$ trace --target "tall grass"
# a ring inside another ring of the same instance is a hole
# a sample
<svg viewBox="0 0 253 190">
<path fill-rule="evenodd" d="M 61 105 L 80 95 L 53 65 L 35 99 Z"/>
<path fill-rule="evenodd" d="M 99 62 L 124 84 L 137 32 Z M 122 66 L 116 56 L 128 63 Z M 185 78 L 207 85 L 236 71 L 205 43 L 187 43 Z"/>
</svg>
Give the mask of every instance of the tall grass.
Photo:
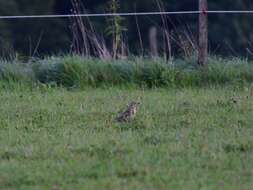
<svg viewBox="0 0 253 190">
<path fill-rule="evenodd" d="M 225 59 L 213 57 L 209 57 L 209 63 L 208 68 L 204 71 L 198 69 L 197 62 L 194 58 L 174 60 L 173 64 L 166 64 L 163 59 L 158 59 L 155 61 L 148 59 L 133 58 L 126 60 L 116 60 L 108 61 L 92 58 L 86 58 L 78 56 L 64 56 L 62 57 L 52 57 L 39 60 L 28 61 L 27 63 L 23 63 L 16 61 L 8 62 L 2 61 L 0 65 L 0 79 L 6 82 L 31 83 L 35 84 L 39 83 L 51 85 L 59 85 L 64 87 L 81 88 L 88 86 L 94 87 L 107 86 L 130 85 L 149 88 L 158 87 L 198 87 L 212 85 L 222 85 L 233 84 L 240 85 L 253 82 L 253 64 L 252 64 L 246 60 L 236 59 Z"/>
</svg>

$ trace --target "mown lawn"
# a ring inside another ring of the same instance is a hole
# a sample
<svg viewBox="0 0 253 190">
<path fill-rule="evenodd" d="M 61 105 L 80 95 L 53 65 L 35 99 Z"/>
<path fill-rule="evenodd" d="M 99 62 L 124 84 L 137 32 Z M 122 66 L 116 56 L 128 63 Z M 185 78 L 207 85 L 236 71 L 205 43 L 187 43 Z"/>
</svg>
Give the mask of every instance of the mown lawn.
<svg viewBox="0 0 253 190">
<path fill-rule="evenodd" d="M 113 88 L 103 89 L 88 89 L 81 91 L 69 91 L 62 89 L 13 90 L 0 90 L 0 189 L 21 189 L 25 190 L 34 189 L 52 189 L 56 190 L 65 189 L 106 189 L 115 190 L 122 189 L 151 190 L 155 189 L 168 190 L 194 189 L 212 190 L 216 189 L 229 190 L 251 190 L 253 185 L 253 90 L 249 88 L 238 90 L 231 88 L 216 87 L 205 89 L 177 89 L 137 90 Z M 129 101 L 142 97 L 142 104 L 135 121 L 128 124 L 117 124 L 112 120 L 117 114 Z"/>
</svg>

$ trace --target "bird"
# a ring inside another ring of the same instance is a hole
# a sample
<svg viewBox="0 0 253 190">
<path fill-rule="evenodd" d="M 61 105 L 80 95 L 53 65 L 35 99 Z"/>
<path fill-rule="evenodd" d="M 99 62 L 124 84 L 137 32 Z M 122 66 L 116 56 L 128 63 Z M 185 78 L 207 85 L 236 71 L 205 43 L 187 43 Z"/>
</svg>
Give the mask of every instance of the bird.
<svg viewBox="0 0 253 190">
<path fill-rule="evenodd" d="M 138 107 L 140 104 L 140 102 L 139 102 L 134 101 L 130 102 L 126 110 L 118 115 L 115 119 L 117 122 L 132 122 L 130 121 L 134 120 L 135 117 L 137 112 Z"/>
</svg>

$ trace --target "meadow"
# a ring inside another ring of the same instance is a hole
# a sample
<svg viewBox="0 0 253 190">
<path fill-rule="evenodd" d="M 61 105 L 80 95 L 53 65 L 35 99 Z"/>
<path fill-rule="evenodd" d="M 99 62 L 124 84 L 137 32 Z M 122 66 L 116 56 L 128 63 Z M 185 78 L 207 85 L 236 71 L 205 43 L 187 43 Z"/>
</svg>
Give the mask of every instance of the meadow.
<svg viewBox="0 0 253 190">
<path fill-rule="evenodd" d="M 52 189 L 56 190 L 65 189 L 162 189 L 197 189 L 250 190 L 253 185 L 253 93 L 251 65 L 238 63 L 211 67 L 216 72 L 211 72 L 207 75 L 197 71 L 190 65 L 174 68 L 154 65 L 135 70 L 133 66 L 128 67 L 123 63 L 115 66 L 99 64 L 90 67 L 89 73 L 84 74 L 85 69 L 80 69 L 83 65 L 78 62 L 70 66 L 54 67 L 59 64 L 58 59 L 56 63 L 44 64 L 39 68 L 31 62 L 29 67 L 13 63 L 3 63 L 1 72 L 0 93 L 0 189 L 12 190 L 17 189 Z M 130 123 L 122 124 L 114 121 L 115 116 L 131 101 L 141 98 L 141 104 L 135 120 Z M 157 80 L 158 74 L 150 71 L 158 71 L 165 74 Z M 126 71 L 120 68 L 130 68 L 127 75 L 118 75 Z M 115 83 L 119 78 L 123 80 L 119 83 Z M 124 85 L 124 81 L 131 81 Z M 103 73 L 101 68 L 106 68 Z"/>
</svg>

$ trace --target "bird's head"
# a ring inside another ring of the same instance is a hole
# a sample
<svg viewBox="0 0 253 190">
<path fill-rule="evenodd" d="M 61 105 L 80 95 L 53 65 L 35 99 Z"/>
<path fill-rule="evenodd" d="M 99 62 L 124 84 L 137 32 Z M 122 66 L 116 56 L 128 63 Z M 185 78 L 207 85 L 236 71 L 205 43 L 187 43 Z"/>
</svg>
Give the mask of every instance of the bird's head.
<svg viewBox="0 0 253 190">
<path fill-rule="evenodd" d="M 138 101 L 132 101 L 129 105 L 129 107 L 133 108 L 137 108 L 141 103 Z"/>
</svg>

